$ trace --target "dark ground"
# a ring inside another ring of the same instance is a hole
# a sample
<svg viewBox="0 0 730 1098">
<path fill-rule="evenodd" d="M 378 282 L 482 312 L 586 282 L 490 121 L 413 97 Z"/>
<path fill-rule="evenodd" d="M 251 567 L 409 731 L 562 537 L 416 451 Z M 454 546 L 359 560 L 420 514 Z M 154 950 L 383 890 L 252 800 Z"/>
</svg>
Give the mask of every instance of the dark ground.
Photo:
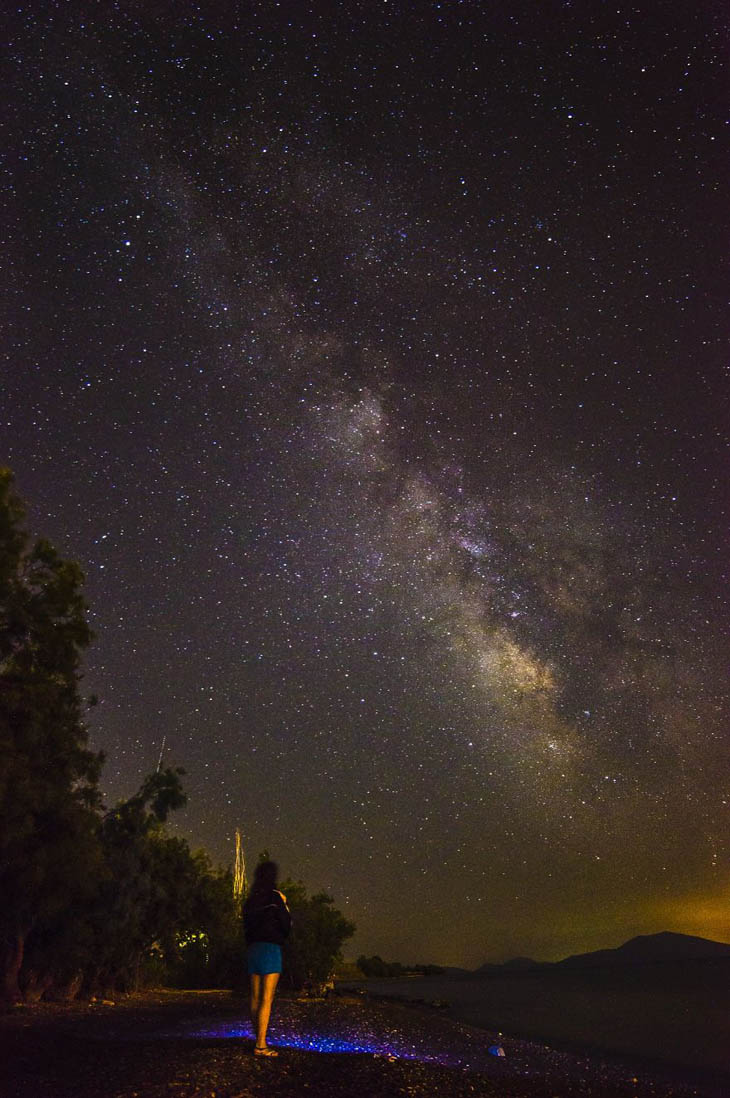
<svg viewBox="0 0 730 1098">
<path fill-rule="evenodd" d="M 159 992 L 147 992 L 112 1004 L 35 1005 L 15 1007 L 0 1016 L 0 1095 L 5 1098 L 265 1098 L 308 1095 L 379 1098 L 474 1098 L 572 1098 L 576 1096 L 638 1098 L 720 1094 L 717 1090 L 688 1087 L 634 1073 L 631 1067 L 553 1049 L 539 1043 L 501 1037 L 446 1018 L 442 1013 L 351 997 L 334 997 L 325 1002 L 299 1002 L 283 995 L 278 998 L 269 1038 L 281 1053 L 276 1060 L 254 1059 L 244 1002 L 226 992 Z M 488 1047 L 497 1042 L 506 1050 L 504 1059 L 489 1054 Z"/>
</svg>

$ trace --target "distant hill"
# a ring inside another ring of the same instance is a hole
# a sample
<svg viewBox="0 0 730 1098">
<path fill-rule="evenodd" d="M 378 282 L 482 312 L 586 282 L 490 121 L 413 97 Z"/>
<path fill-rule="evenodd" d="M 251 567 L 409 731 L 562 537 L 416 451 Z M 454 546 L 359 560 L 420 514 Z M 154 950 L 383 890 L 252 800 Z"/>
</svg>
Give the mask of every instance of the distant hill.
<svg viewBox="0 0 730 1098">
<path fill-rule="evenodd" d="M 570 956 L 557 963 L 561 967 L 602 967 L 618 965 L 651 963 L 673 961 L 730 958 L 730 944 L 721 943 L 698 937 L 668 932 L 663 932 L 652 935 L 644 935 L 633 938 L 617 948 Z"/>
<path fill-rule="evenodd" d="M 617 948 L 600 950 L 583 954 L 572 955 L 558 962 L 537 962 L 520 956 L 502 964 L 486 963 L 475 970 L 475 975 L 486 975 L 500 972 L 542 970 L 552 968 L 599 968 L 628 965 L 635 965 L 688 960 L 730 959 L 730 944 L 721 943 L 702 938 L 670 932 L 662 932 L 655 934 L 634 937 Z"/>
<path fill-rule="evenodd" d="M 527 957 L 519 956 L 505 962 L 503 967 L 517 971 L 530 969 L 535 967 L 535 965 L 539 963 Z"/>
<path fill-rule="evenodd" d="M 515 957 L 502 964 L 490 963 L 486 963 L 475 970 L 475 974 L 487 974 L 493 972 L 518 971 L 528 971 L 536 968 L 553 967 L 550 962 L 541 963 L 526 957 Z"/>
</svg>

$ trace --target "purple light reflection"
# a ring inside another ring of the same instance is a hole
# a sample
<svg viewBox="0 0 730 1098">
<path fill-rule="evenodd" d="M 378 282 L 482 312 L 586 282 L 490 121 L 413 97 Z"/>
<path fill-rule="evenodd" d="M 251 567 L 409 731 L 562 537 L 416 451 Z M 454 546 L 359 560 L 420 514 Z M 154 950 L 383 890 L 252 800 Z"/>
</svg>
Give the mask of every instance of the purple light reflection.
<svg viewBox="0 0 730 1098">
<path fill-rule="evenodd" d="M 295 1048 L 326 1053 L 369 1053 L 395 1057 L 401 1059 L 413 1059 L 445 1064 L 444 1058 L 419 1049 L 414 1045 L 407 1046 L 395 1033 L 388 1038 L 370 1033 L 352 1033 L 339 1035 L 323 1033 L 291 1031 L 280 1025 L 269 1034 L 268 1043 L 273 1046 Z M 241 1038 L 254 1039 L 251 1025 L 228 1024 L 195 1031 L 188 1035 L 205 1039 L 226 1039 Z"/>
<path fill-rule="evenodd" d="M 449 1067 L 478 1070 L 494 1059 L 488 1053 L 486 1035 L 483 1041 L 464 1032 L 460 1034 L 460 1055 L 448 1046 L 450 1033 L 444 1032 L 443 1042 L 431 1038 L 427 1048 L 425 1041 L 414 1040 L 412 1034 L 407 1035 L 391 1024 L 380 1029 L 371 1024 L 359 1027 L 340 1017 L 333 1026 L 320 1017 L 315 1026 L 299 1018 L 295 1020 L 280 1016 L 271 1026 L 268 1043 L 278 1048 L 291 1048 L 323 1053 L 369 1054 L 438 1064 Z M 186 1036 L 202 1039 L 238 1039 L 253 1040 L 253 1031 L 250 1022 L 236 1020 L 209 1026 L 186 1029 Z"/>
</svg>

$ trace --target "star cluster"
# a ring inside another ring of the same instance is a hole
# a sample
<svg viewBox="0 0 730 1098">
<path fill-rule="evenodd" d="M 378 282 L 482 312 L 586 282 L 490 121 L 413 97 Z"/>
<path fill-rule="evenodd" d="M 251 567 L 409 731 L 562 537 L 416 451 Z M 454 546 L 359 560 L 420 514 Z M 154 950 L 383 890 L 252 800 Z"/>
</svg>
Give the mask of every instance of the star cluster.
<svg viewBox="0 0 730 1098">
<path fill-rule="evenodd" d="M 249 858 L 268 847 L 288 872 L 332 893 L 359 927 L 355 948 L 402 960 L 473 964 L 518 953 L 552 958 L 661 928 L 730 939 L 727 818 L 725 348 L 722 63 L 729 30 L 718 3 L 616 5 L 351 2 L 340 4 L 21 4 L 9 40 L 5 317 L 8 334 L 2 381 L 2 452 L 30 506 L 30 525 L 84 565 L 95 640 L 85 681 L 100 697 L 91 736 L 108 757 L 103 779 L 109 801 L 132 792 L 160 757 L 186 768 L 189 805 L 175 826 L 225 862 L 238 826 Z"/>
</svg>

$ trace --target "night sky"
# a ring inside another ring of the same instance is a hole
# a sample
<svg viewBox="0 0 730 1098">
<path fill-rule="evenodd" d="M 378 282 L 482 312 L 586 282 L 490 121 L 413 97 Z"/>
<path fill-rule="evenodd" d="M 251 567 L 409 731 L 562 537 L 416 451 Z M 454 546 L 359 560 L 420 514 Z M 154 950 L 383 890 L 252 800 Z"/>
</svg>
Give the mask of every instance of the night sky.
<svg viewBox="0 0 730 1098">
<path fill-rule="evenodd" d="M 189 802 L 173 829 L 226 864 L 239 826 L 250 863 L 264 847 L 312 890 L 327 889 L 359 928 L 348 952 L 471 966 L 521 953 L 548 960 L 666 928 L 730 941 L 730 743 L 727 730 L 727 303 L 726 6 L 718 0 L 564 3 L 350 0 L 339 3 L 40 3 L 19 4 L 6 27 L 4 281 L 0 459 L 15 471 L 31 529 L 83 564 L 96 641 L 87 656 L 84 689 L 101 697 L 90 719 L 92 743 L 108 755 L 101 784 L 108 804 L 133 792 L 158 762 L 185 767 Z"/>
</svg>

